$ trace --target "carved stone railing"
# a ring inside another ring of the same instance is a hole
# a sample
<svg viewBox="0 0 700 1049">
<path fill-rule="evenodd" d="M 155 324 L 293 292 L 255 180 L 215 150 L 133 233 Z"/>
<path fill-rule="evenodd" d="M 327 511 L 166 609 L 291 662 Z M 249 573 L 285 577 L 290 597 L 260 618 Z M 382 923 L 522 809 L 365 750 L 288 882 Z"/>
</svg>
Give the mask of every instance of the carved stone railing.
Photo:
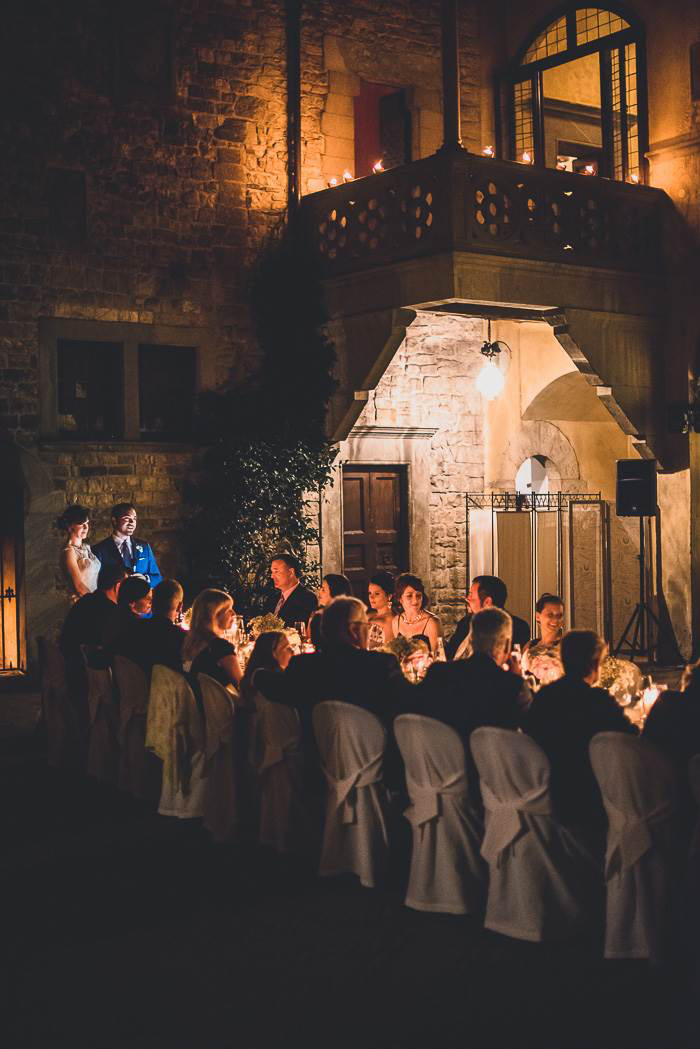
<svg viewBox="0 0 700 1049">
<path fill-rule="evenodd" d="M 658 190 L 589 176 L 542 169 L 460 153 L 438 155 L 309 195 L 302 199 L 302 215 L 309 246 L 324 278 L 443 252 L 472 252 L 651 273 L 660 269 L 660 210 L 666 194 Z"/>
</svg>

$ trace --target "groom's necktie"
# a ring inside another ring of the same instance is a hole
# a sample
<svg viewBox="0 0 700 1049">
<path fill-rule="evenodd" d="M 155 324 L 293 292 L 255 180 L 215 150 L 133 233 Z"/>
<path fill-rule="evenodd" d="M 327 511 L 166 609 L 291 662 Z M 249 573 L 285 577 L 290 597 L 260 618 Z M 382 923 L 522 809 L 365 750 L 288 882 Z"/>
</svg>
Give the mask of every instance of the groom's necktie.
<svg viewBox="0 0 700 1049">
<path fill-rule="evenodd" d="M 120 553 L 125 566 L 128 569 L 133 568 L 133 558 L 131 553 L 130 544 L 126 538 L 121 544 Z"/>
</svg>

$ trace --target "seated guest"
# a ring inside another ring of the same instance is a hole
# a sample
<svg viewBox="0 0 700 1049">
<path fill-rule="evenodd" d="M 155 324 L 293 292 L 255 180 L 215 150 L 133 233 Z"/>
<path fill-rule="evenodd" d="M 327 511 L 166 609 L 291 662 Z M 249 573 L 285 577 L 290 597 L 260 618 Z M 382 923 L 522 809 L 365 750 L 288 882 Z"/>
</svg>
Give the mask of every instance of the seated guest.
<svg viewBox="0 0 700 1049">
<path fill-rule="evenodd" d="M 118 600 L 118 617 L 115 629 L 107 644 L 110 655 L 118 654 L 139 663 L 138 656 L 141 650 L 140 631 L 144 618 L 151 615 L 152 601 L 152 590 L 149 582 L 144 577 L 132 575 L 125 579 L 120 588 Z"/>
<path fill-rule="evenodd" d="M 182 650 L 183 667 L 194 675 L 203 673 L 215 679 L 225 686 L 230 685 L 239 686 L 242 674 L 235 647 L 224 636 L 233 624 L 233 601 L 226 592 L 216 589 L 206 589 L 197 596 L 193 604 L 190 628 L 185 639 Z"/>
<path fill-rule="evenodd" d="M 530 640 L 523 649 L 522 666 L 525 673 L 529 672 L 541 684 L 550 683 L 563 675 L 559 649 L 564 619 L 564 606 L 560 597 L 545 592 L 537 601 L 535 608 L 539 636 Z"/>
<path fill-rule="evenodd" d="M 322 582 L 317 594 L 319 607 L 324 608 L 336 597 L 341 596 L 352 596 L 352 587 L 348 578 L 342 574 L 330 573 L 323 576 Z"/>
<path fill-rule="evenodd" d="M 472 731 L 477 727 L 488 726 L 516 729 L 522 724 L 525 709 L 531 698 L 530 691 L 520 673 L 518 661 L 511 656 L 511 617 L 502 610 L 494 607 L 478 612 L 472 619 L 469 637 L 472 654 L 469 658 L 445 663 L 436 662 L 431 665 L 424 680 L 415 690 L 411 711 L 439 720 L 453 727 L 461 736 L 466 746 Z"/>
<path fill-rule="evenodd" d="M 149 677 L 154 665 L 159 664 L 178 671 L 182 670 L 182 647 L 187 632 L 176 625 L 176 620 L 182 611 L 183 589 L 179 582 L 173 579 L 164 579 L 154 588 L 152 594 L 152 618 L 138 617 L 121 638 L 119 645 L 119 653 L 141 666 Z"/>
<path fill-rule="evenodd" d="M 368 617 L 371 627 L 376 623 L 382 632 L 382 639 L 380 643 L 386 644 L 393 639 L 393 608 L 392 604 L 395 585 L 394 577 L 387 571 L 380 570 L 371 577 L 368 587 L 368 598 L 371 611 Z M 370 647 L 373 647 L 370 639 Z"/>
<path fill-rule="evenodd" d="M 695 807 L 691 797 L 688 779 L 688 765 L 691 757 L 700 752 L 700 660 L 685 668 L 681 683 L 681 691 L 668 691 L 661 693 L 649 711 L 643 730 L 643 738 L 652 743 L 667 756 L 677 769 L 683 789 L 685 809 L 692 814 Z"/>
<path fill-rule="evenodd" d="M 368 623 L 364 604 L 356 598 L 343 596 L 333 600 L 323 612 L 321 627 L 322 651 L 293 657 L 284 675 L 261 670 L 256 676 L 256 686 L 269 699 L 307 712 L 319 702 L 332 699 L 357 705 L 374 713 L 386 724 L 390 724 L 409 688 L 393 654 L 366 651 Z"/>
<path fill-rule="evenodd" d="M 99 572 L 96 591 L 83 596 L 71 607 L 60 633 L 59 646 L 66 662 L 66 670 L 70 696 L 74 696 L 79 706 L 87 699 L 87 681 L 81 647 L 102 648 L 107 645 L 118 629 L 119 615 L 117 604 L 120 589 L 126 578 L 126 571 L 122 565 L 105 565 Z"/>
<path fill-rule="evenodd" d="M 442 635 L 440 619 L 428 610 L 429 599 L 422 581 L 415 575 L 404 573 L 396 579 L 395 599 L 401 611 L 392 619 L 392 637 L 402 636 L 408 638 L 422 637 L 428 642 L 431 652 L 435 653 L 438 640 Z"/>
<path fill-rule="evenodd" d="M 269 631 L 259 635 L 249 659 L 240 686 L 240 694 L 242 702 L 248 706 L 253 706 L 257 689 L 254 680 L 256 672 L 261 669 L 277 672 L 284 671 L 287 667 L 294 654 L 286 634 L 281 631 Z"/>
<path fill-rule="evenodd" d="M 321 624 L 321 651 L 293 657 L 284 675 L 260 668 L 255 677 L 255 685 L 266 699 L 294 707 L 299 711 L 305 748 L 307 784 L 311 791 L 318 792 L 322 783 L 311 718 L 312 709 L 323 700 L 335 700 L 358 706 L 373 713 L 388 727 L 396 715 L 404 709 L 410 685 L 406 682 L 396 658 L 388 653 L 366 651 L 369 625 L 364 604 L 356 598 L 343 596 L 333 600 L 323 612 Z M 390 783 L 394 777 L 389 770 L 385 777 Z"/>
<path fill-rule="evenodd" d="M 292 554 L 280 553 L 272 559 L 270 567 L 271 578 L 280 595 L 276 601 L 271 602 L 268 611 L 281 618 L 286 627 L 298 622 L 307 623 L 311 615 L 317 608 L 317 600 L 313 593 L 302 585 L 299 578 L 300 563 Z"/>
<path fill-rule="evenodd" d="M 557 817 L 563 824 L 592 832 L 592 842 L 604 835 L 606 823 L 602 800 L 590 763 L 588 747 L 593 736 L 600 732 L 611 731 L 633 734 L 637 732 L 616 702 L 605 689 L 597 687 L 601 663 L 606 655 L 606 642 L 593 631 L 572 630 L 563 637 L 560 646 L 564 677 L 543 687 L 535 694 L 524 727 L 546 753 L 551 767 L 551 793 Z"/>
<path fill-rule="evenodd" d="M 475 577 L 466 596 L 467 613 L 458 623 L 454 633 L 445 646 L 447 659 L 454 659 L 465 653 L 459 651 L 466 641 L 469 630 L 469 623 L 472 615 L 486 608 L 495 607 L 505 610 L 507 598 L 507 587 L 499 577 L 482 575 Z M 530 631 L 526 622 L 518 617 L 510 615 L 513 625 L 512 644 L 524 646 L 530 638 Z"/>
</svg>

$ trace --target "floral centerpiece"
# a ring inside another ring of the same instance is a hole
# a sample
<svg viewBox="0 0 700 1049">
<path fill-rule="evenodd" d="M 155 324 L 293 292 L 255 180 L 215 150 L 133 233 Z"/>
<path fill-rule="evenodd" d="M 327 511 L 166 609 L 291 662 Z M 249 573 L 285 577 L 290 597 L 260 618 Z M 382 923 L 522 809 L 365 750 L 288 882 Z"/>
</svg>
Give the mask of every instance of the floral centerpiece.
<svg viewBox="0 0 700 1049">
<path fill-rule="evenodd" d="M 559 653 L 559 645 L 540 645 L 533 646 L 532 651 L 526 649 L 522 659 L 522 667 L 524 674 L 531 676 L 539 687 L 557 680 L 564 675 Z"/>
<path fill-rule="evenodd" d="M 599 686 L 608 690 L 620 705 L 626 706 L 639 697 L 641 690 L 642 678 L 640 670 L 633 662 L 615 657 L 608 656 L 601 665 Z"/>
<path fill-rule="evenodd" d="M 413 683 L 418 683 L 426 674 L 432 660 L 427 642 L 421 639 L 408 638 L 398 635 L 382 647 L 380 651 L 388 652 L 395 656 L 399 662 L 405 677 Z"/>
<path fill-rule="evenodd" d="M 271 613 L 266 614 L 254 617 L 248 622 L 248 629 L 251 636 L 256 639 L 263 633 L 277 631 L 285 632 L 285 625 L 282 619 Z"/>
</svg>

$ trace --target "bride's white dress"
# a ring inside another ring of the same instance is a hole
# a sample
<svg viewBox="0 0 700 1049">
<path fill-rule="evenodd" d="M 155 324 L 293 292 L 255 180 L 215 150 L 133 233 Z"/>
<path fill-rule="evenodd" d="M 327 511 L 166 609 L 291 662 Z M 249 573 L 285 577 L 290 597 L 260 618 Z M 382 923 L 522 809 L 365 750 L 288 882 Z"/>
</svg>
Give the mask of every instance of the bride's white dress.
<svg viewBox="0 0 700 1049">
<path fill-rule="evenodd" d="M 71 551 L 75 557 L 79 573 L 84 584 L 89 592 L 94 592 L 97 587 L 97 580 L 101 566 L 101 562 L 93 552 L 88 544 L 83 543 L 80 547 L 69 543 L 64 549 L 68 557 L 72 556 Z M 74 592 L 71 579 L 67 575 L 67 581 L 71 602 L 78 600 L 79 595 Z"/>
</svg>

